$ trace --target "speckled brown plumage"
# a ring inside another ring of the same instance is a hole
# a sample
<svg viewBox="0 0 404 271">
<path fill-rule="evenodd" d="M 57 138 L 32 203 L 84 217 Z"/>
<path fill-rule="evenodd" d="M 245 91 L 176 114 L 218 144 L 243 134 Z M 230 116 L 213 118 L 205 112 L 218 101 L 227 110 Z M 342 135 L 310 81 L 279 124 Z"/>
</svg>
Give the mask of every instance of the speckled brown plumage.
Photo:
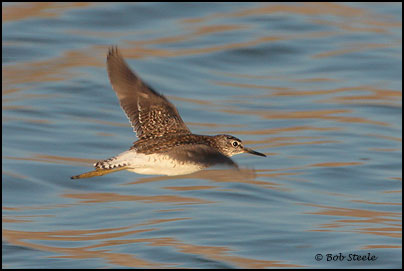
<svg viewBox="0 0 404 271">
<path fill-rule="evenodd" d="M 113 88 L 119 100 L 121 106 L 129 119 L 134 130 L 140 139 L 158 137 L 164 136 L 166 134 L 190 134 L 190 131 L 181 118 L 176 108 L 163 96 L 141 81 L 139 77 L 134 73 L 130 69 L 116 47 L 111 47 L 108 53 L 107 60 L 107 68 L 110 81 Z"/>
</svg>

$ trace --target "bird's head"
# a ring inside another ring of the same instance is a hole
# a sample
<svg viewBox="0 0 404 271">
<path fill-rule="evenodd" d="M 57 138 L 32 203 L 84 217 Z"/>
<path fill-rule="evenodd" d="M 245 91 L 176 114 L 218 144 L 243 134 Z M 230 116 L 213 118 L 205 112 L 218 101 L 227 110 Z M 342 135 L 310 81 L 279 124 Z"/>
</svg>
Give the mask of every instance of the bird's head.
<svg viewBox="0 0 404 271">
<path fill-rule="evenodd" d="M 220 151 L 220 152 L 229 157 L 230 157 L 237 154 L 244 153 L 248 153 L 260 156 L 266 157 L 266 155 L 262 153 L 260 153 L 244 146 L 241 140 L 235 137 L 230 135 L 221 134 L 219 135 L 214 136 L 216 146 L 217 146 Z"/>
</svg>

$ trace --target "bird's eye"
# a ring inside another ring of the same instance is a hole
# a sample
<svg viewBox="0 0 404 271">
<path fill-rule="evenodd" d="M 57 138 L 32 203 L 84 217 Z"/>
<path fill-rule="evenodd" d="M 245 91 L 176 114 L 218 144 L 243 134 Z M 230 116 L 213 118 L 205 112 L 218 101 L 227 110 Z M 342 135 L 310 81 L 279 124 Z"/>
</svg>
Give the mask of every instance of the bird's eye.
<svg viewBox="0 0 404 271">
<path fill-rule="evenodd" d="M 232 145 L 235 147 L 237 147 L 238 146 L 238 142 L 236 141 L 234 141 Z"/>
</svg>

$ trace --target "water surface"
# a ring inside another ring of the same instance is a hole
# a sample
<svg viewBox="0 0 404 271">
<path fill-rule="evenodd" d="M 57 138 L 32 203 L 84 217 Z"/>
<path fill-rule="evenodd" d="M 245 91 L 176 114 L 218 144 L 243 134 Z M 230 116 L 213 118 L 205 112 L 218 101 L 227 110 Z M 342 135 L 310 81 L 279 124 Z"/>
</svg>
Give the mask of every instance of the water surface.
<svg viewBox="0 0 404 271">
<path fill-rule="evenodd" d="M 3 267 L 8 268 L 283 268 L 400 268 L 402 263 L 402 5 L 398 3 L 365 3 L 353 4 L 329 3 L 84 3 L 3 3 L 2 166 Z M 109 45 L 118 45 L 130 66 L 151 86 L 168 97 L 178 109 L 183 119 L 194 133 L 203 134 L 227 133 L 242 138 L 246 145 L 269 156 L 238 155 L 233 158 L 243 169 L 240 173 L 214 168 L 188 175 L 171 177 L 140 175 L 128 172 L 120 172 L 96 178 L 73 181 L 69 177 L 90 170 L 94 161 L 108 158 L 128 149 L 136 138 L 109 84 L 105 65 L 107 49 Z M 367 257 L 361 260 L 347 261 L 354 254 Z M 335 257 L 327 261 L 327 254 Z"/>
</svg>

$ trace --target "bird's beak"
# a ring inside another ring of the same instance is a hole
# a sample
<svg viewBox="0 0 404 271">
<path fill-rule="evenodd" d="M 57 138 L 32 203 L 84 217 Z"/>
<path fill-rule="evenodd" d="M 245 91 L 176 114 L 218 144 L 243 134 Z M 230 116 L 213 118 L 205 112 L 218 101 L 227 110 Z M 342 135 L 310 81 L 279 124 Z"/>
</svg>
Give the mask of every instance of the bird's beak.
<svg viewBox="0 0 404 271">
<path fill-rule="evenodd" d="M 255 151 L 249 148 L 244 147 L 244 152 L 249 153 L 255 155 L 266 157 L 266 155 L 262 153 Z"/>
</svg>

